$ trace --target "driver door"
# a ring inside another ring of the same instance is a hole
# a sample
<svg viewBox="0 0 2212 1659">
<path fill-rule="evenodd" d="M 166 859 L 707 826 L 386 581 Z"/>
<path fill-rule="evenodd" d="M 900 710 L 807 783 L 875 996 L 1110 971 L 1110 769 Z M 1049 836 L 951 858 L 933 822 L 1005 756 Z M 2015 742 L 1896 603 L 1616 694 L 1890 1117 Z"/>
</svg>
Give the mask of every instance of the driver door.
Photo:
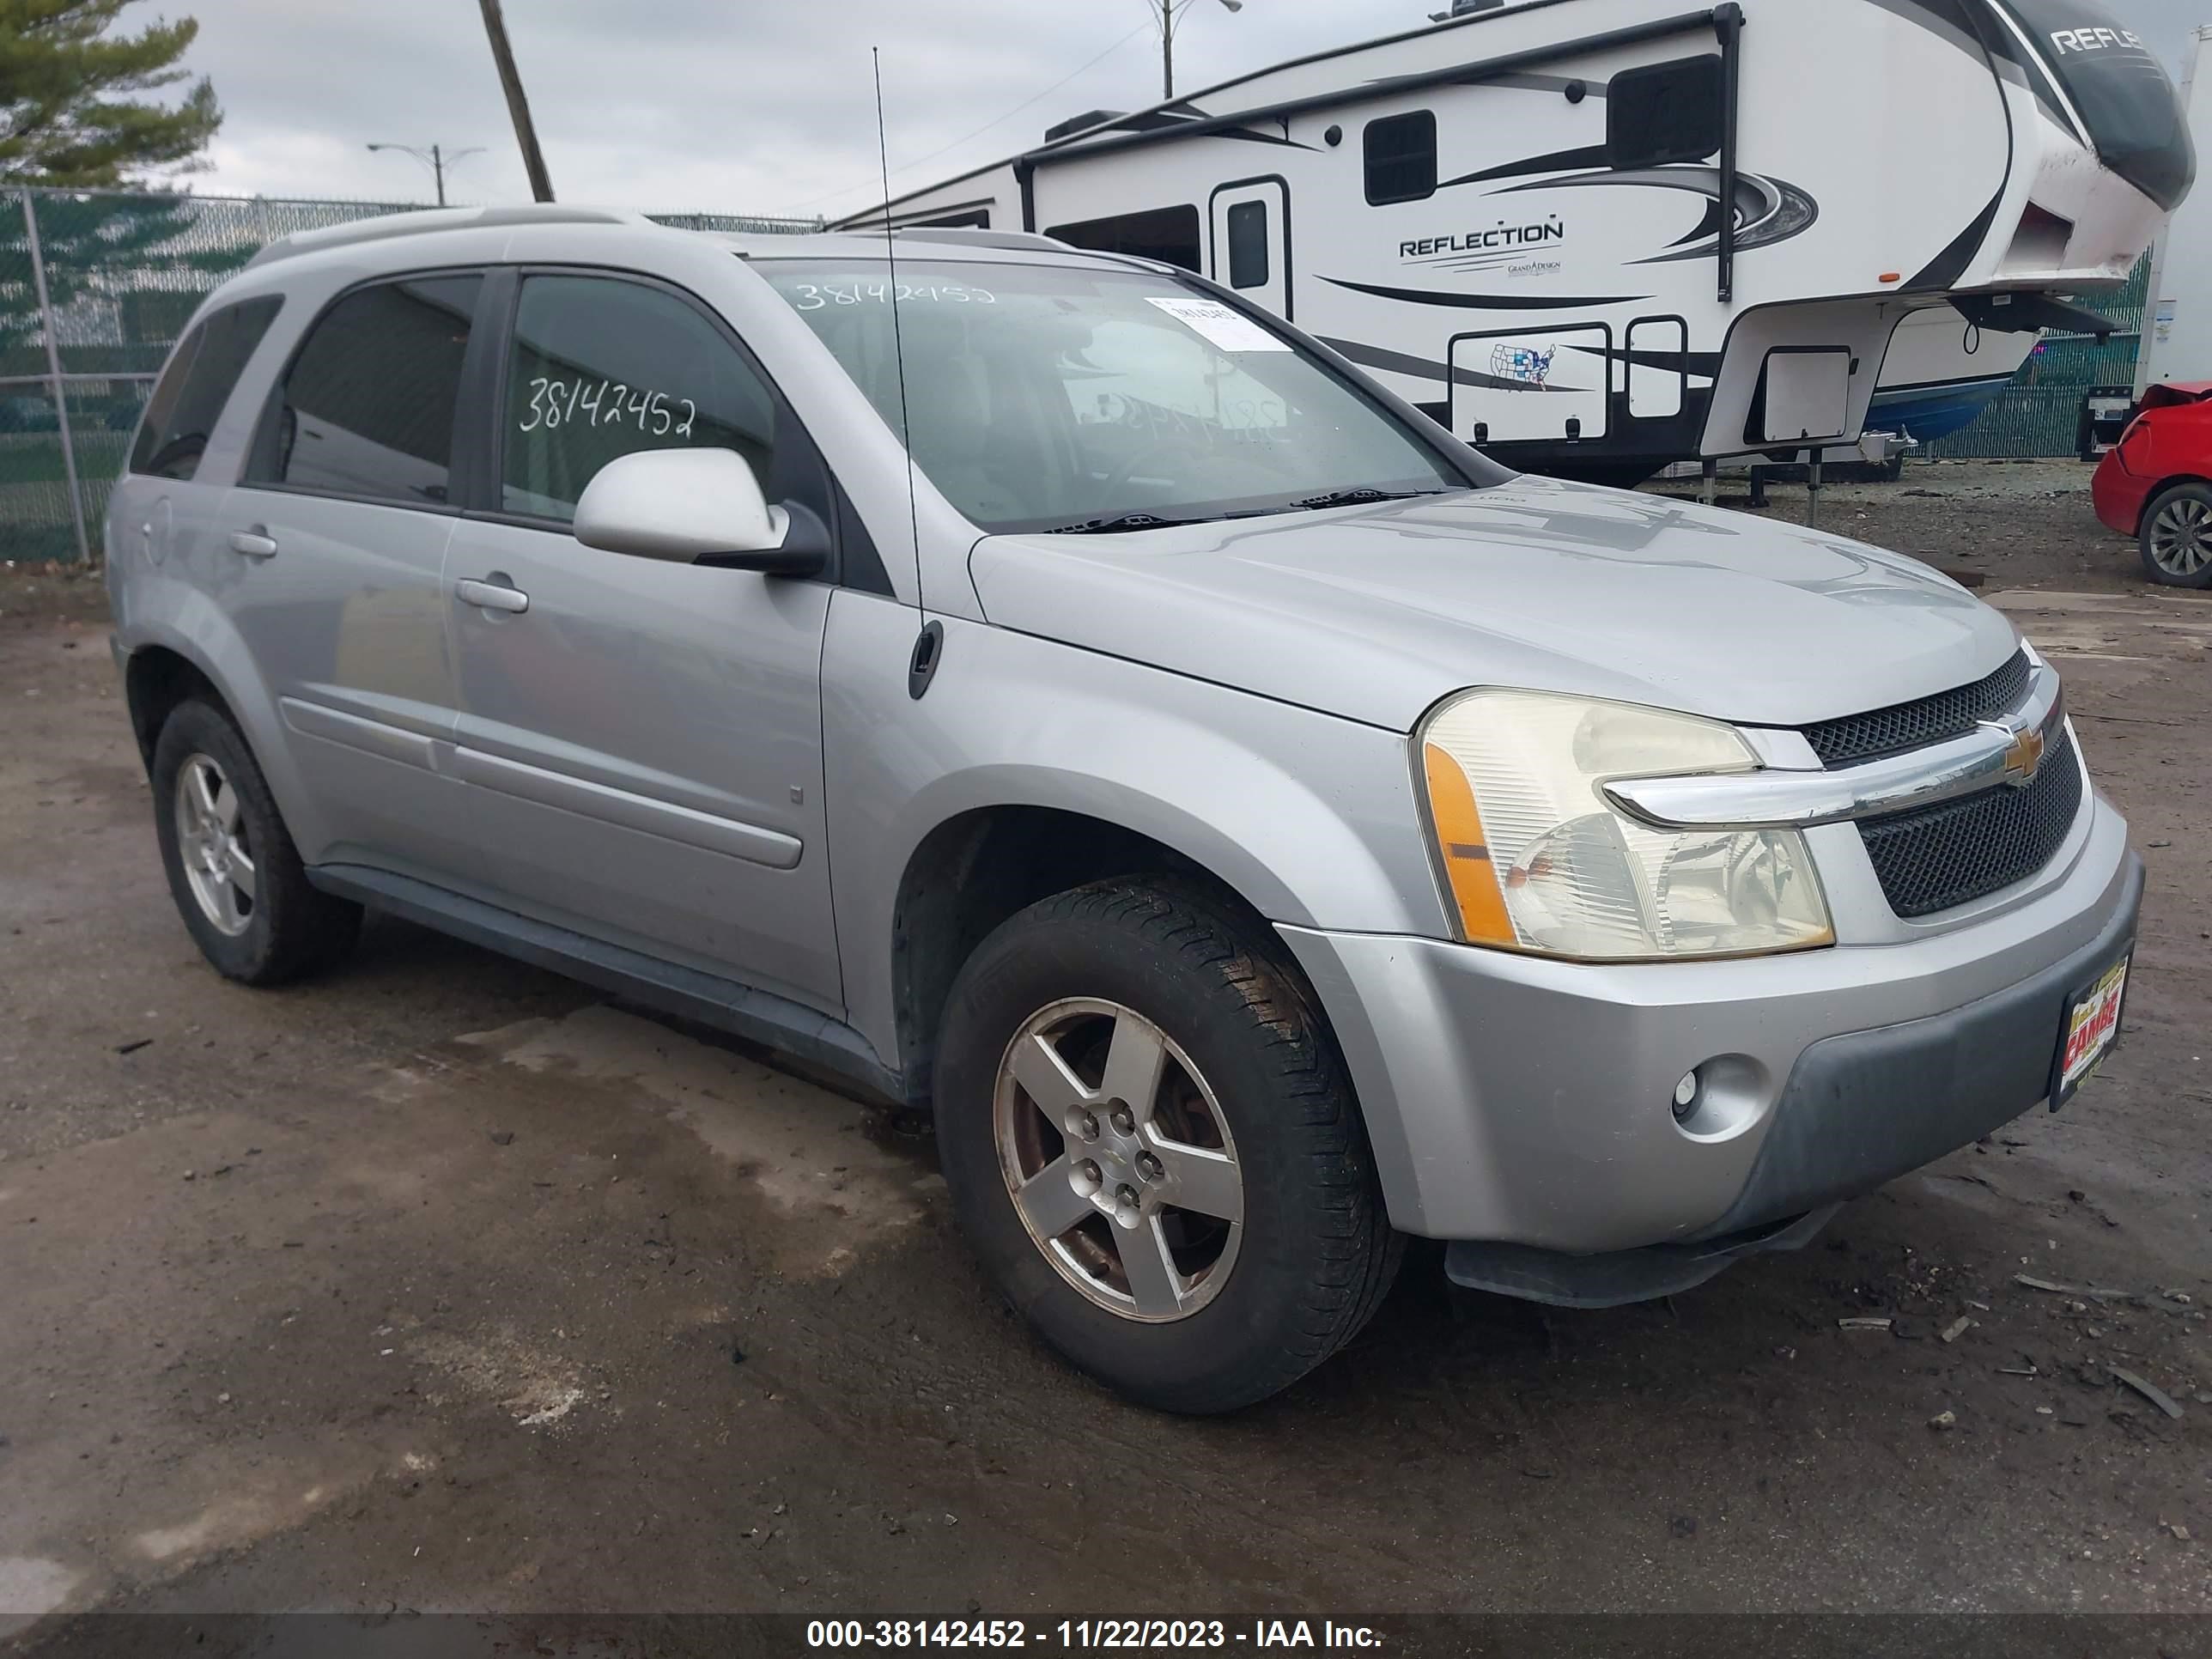
<svg viewBox="0 0 2212 1659">
<path fill-rule="evenodd" d="M 825 583 L 626 556 L 586 548 L 569 532 L 577 499 L 601 466 L 641 448 L 720 447 L 751 464 L 769 497 L 827 507 L 822 464 L 774 388 L 720 319 L 690 295 L 640 276 L 568 270 L 500 274 L 509 289 L 495 459 L 497 509 L 458 524 L 445 567 L 459 678 L 457 769 L 468 784 L 482 858 L 477 881 L 502 907 L 836 1012 L 842 1009 L 824 829 L 818 671 L 830 589 Z"/>
</svg>

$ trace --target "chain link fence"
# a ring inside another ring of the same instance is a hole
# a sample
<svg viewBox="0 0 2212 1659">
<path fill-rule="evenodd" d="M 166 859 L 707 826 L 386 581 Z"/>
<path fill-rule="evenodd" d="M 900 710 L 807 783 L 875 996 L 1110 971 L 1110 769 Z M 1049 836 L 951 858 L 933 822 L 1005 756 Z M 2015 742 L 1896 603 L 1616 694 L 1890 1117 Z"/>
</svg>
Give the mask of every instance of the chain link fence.
<svg viewBox="0 0 2212 1659">
<path fill-rule="evenodd" d="M 252 198 L 15 188 L 0 192 L 0 560 L 79 560 L 94 556 L 111 483 L 119 474 L 138 413 L 170 347 L 204 296 L 270 241 L 283 235 L 419 208 L 420 204 Z M 650 215 L 675 228 L 754 234 L 815 231 L 821 222 L 712 214 Z"/>
</svg>

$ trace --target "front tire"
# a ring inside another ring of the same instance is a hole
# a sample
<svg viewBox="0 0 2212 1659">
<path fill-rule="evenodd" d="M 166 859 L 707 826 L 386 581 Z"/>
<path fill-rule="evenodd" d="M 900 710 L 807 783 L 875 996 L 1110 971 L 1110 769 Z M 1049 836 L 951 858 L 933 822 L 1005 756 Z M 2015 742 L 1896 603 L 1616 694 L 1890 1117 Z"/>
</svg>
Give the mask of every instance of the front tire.
<svg viewBox="0 0 2212 1659">
<path fill-rule="evenodd" d="M 1200 888 L 1125 879 L 1088 885 L 1037 902 L 996 929 L 963 967 L 947 1002 L 937 1066 L 936 1121 L 942 1164 L 960 1223 L 994 1284 L 1049 1343 L 1082 1369 L 1139 1403 L 1186 1413 L 1231 1411 L 1275 1395 L 1341 1348 L 1370 1318 L 1396 1273 L 1401 1240 L 1388 1224 L 1359 1110 L 1330 1034 L 1273 938 Z"/>
<path fill-rule="evenodd" d="M 2145 509 L 2137 540 L 2147 575 L 2154 583 L 2194 589 L 2212 588 L 2212 485 L 2188 482 L 2160 493 Z"/>
<path fill-rule="evenodd" d="M 211 964 L 228 977 L 258 987 L 283 983 L 333 963 L 352 948 L 362 921 L 361 906 L 324 894 L 307 884 L 301 859 L 246 740 L 226 713 L 197 698 L 182 702 L 167 717 L 156 740 L 151 769 L 157 834 L 169 886 L 185 925 Z"/>
</svg>

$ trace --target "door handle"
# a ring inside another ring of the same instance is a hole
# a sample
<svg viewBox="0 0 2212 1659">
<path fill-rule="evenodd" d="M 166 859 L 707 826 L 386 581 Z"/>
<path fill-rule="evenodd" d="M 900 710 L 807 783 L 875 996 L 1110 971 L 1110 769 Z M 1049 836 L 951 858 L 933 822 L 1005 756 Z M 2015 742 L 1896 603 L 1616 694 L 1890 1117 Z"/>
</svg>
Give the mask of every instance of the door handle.
<svg viewBox="0 0 2212 1659">
<path fill-rule="evenodd" d="M 274 556 L 279 548 L 276 540 L 266 534 L 264 526 L 255 526 L 252 530 L 232 532 L 228 539 L 232 550 L 240 555 L 257 559 L 266 559 Z"/>
<path fill-rule="evenodd" d="M 472 579 L 461 579 L 457 583 L 456 590 L 459 598 L 466 603 L 483 609 L 513 614 L 527 612 L 529 604 L 528 595 L 519 589 L 495 582 Z"/>
</svg>

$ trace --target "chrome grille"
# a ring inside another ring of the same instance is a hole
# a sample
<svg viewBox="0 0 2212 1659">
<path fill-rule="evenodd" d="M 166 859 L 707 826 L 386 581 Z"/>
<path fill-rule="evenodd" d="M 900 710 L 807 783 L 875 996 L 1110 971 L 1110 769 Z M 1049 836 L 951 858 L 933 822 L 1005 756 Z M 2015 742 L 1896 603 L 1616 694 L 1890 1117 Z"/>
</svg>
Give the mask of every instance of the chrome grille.
<svg viewBox="0 0 2212 1659">
<path fill-rule="evenodd" d="M 2017 653 L 2003 665 L 1980 681 L 1926 698 L 1804 727 L 1804 734 L 1824 765 L 1832 769 L 1914 749 L 1972 732 L 1980 722 L 1998 718 L 2018 706 L 2027 692 L 2031 667 L 2025 653 Z"/>
</svg>

